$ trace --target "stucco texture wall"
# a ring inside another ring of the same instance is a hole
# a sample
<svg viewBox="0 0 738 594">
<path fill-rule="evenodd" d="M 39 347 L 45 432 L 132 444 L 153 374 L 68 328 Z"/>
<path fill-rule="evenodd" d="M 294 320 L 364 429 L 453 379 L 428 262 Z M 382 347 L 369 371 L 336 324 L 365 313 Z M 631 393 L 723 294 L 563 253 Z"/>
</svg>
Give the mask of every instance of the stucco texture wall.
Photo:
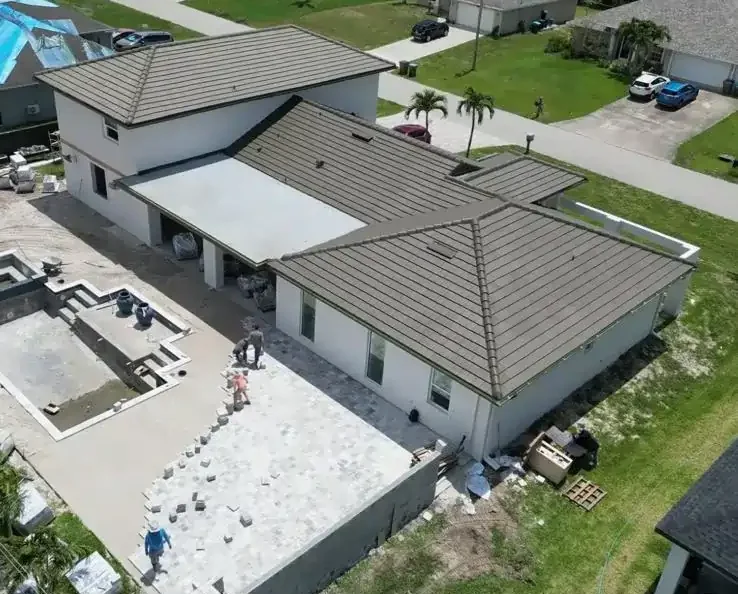
<svg viewBox="0 0 738 594">
<path fill-rule="evenodd" d="M 321 356 L 408 414 L 414 407 L 420 412 L 420 422 L 446 438 L 451 443 L 457 443 L 466 435 L 467 451 L 478 458 L 485 429 L 484 424 L 489 413 L 488 404 L 475 393 L 458 383 L 453 382 L 449 411 L 444 410 L 428 400 L 432 367 L 393 343 L 386 341 L 383 377 L 381 386 L 367 378 L 365 373 L 368 353 L 369 329 L 320 300 L 316 300 L 315 340 L 311 341 L 300 335 L 300 325 L 302 290 L 282 277 L 277 278 L 277 303 L 276 318 L 278 328 L 307 346 Z"/>
<path fill-rule="evenodd" d="M 56 115 L 53 90 L 45 85 L 35 84 L 26 86 L 9 88 L 0 90 L 0 129 L 5 129 L 17 126 L 42 122 L 54 119 Z M 32 115 L 27 112 L 27 107 L 31 105 L 38 105 L 40 109 L 38 114 Z"/>
<path fill-rule="evenodd" d="M 322 534 L 248 590 L 252 594 L 312 594 L 320 591 L 363 558 L 371 550 L 385 541 L 432 503 L 434 496 L 440 457 L 436 454 L 415 466 L 386 489 L 336 525 L 330 527 Z"/>
<path fill-rule="evenodd" d="M 513 398 L 493 411 L 492 419 L 488 431 L 487 451 L 491 451 L 506 445 L 517 437 L 538 419 L 559 404 L 574 391 L 613 363 L 628 350 L 649 335 L 652 330 L 655 318 L 661 303 L 659 295 L 632 312 L 591 342 L 591 347 L 576 350 L 525 387 Z"/>
</svg>

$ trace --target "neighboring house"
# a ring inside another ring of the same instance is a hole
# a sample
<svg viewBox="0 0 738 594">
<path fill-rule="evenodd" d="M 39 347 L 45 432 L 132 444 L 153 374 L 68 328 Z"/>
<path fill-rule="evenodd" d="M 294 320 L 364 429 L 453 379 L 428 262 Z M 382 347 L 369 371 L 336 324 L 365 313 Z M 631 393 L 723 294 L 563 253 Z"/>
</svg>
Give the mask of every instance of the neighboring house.
<svg viewBox="0 0 738 594">
<path fill-rule="evenodd" d="M 694 0 L 638 0 L 638 1 L 591 15 L 573 22 L 575 48 L 580 49 L 586 44 L 599 47 L 602 55 L 610 58 L 627 57 L 630 48 L 618 38 L 617 31 L 620 24 L 633 18 L 652 21 L 668 28 L 672 40 L 663 44 L 663 51 L 660 56 L 664 74 L 672 78 L 693 83 L 701 87 L 714 90 L 722 90 L 723 81 L 737 77 L 738 45 L 735 41 L 735 27 L 738 22 L 738 2 L 732 1 Z"/>
<path fill-rule="evenodd" d="M 276 278 L 276 326 L 407 412 L 417 408 L 422 422 L 456 443 L 466 434 L 468 451 L 478 458 L 512 440 L 532 423 L 650 333 L 662 315 L 677 315 L 692 272 L 694 258 L 667 255 L 580 222 L 553 209 L 564 201 L 563 191 L 585 181 L 580 175 L 526 157 L 499 155 L 481 162 L 467 160 L 375 125 L 379 73 L 395 65 L 298 28 L 286 26 L 149 48 L 37 76 L 55 89 L 68 188 L 78 198 L 151 246 L 163 242 L 172 223 L 193 231 L 203 242 L 204 279 L 215 289 L 224 285 L 224 256 L 230 256 L 253 268 L 267 268 Z M 661 241 L 655 233 L 628 223 L 627 232 Z M 613 232 L 627 223 L 598 211 Z M 111 85 L 122 90 L 112 102 L 107 88 Z"/>
<path fill-rule="evenodd" d="M 699 594 L 735 594 L 738 590 L 738 490 L 738 440 L 733 443 L 675 505 L 657 525 L 656 532 L 669 540 L 672 544 L 663 572 L 654 594 L 676 594 L 680 592 Z"/>
<path fill-rule="evenodd" d="M 90 60 L 111 54 L 112 50 L 102 44 L 110 42 L 110 28 L 83 15 L 43 0 L 26 0 L 8 1 L 0 0 L 0 130 L 55 119 L 55 109 L 52 89 L 34 80 L 34 74 L 43 70 Z"/>
<path fill-rule="evenodd" d="M 533 21 L 543 17 L 551 19 L 557 23 L 564 23 L 574 18 L 577 4 L 577 0 L 484 0 L 484 5 L 482 11 L 481 30 L 483 34 L 489 34 L 496 31 L 500 36 L 518 32 L 521 21 L 526 31 Z M 448 19 L 459 27 L 476 30 L 479 17 L 479 1 L 473 0 L 446 0 Z"/>
</svg>

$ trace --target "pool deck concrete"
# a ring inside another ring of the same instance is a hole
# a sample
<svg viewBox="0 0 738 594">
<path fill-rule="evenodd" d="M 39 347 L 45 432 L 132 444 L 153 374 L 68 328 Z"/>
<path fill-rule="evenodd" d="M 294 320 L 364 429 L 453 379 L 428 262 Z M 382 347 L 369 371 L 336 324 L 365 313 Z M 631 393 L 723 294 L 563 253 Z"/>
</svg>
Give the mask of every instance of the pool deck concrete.
<svg viewBox="0 0 738 594">
<path fill-rule="evenodd" d="M 124 560 L 140 545 L 145 501 L 143 494 L 168 463 L 177 460 L 196 435 L 215 420 L 215 412 L 224 399 L 222 370 L 233 345 L 243 334 L 242 320 L 250 314 L 226 295 L 209 290 L 199 277 L 187 273 L 185 267 L 157 252 L 147 248 L 74 199 L 65 195 L 20 197 L 12 193 L 0 192 L 0 204 L 5 228 L 14 231 L 0 233 L 0 250 L 18 248 L 33 262 L 49 254 L 62 258 L 65 264 L 62 280 L 69 282 L 84 278 L 100 288 L 129 285 L 166 309 L 194 330 L 176 344 L 190 359 L 180 385 L 58 443 L 6 392 L 0 388 L 0 426 L 12 429 L 18 447 L 58 493 L 119 559 Z M 297 344 L 294 357 L 288 357 L 290 341 L 275 349 L 275 338 L 270 333 L 266 342 L 266 370 L 251 373 L 254 393 L 278 399 L 289 376 L 317 401 L 333 400 L 339 406 L 353 411 L 368 425 L 362 431 L 383 445 L 376 450 L 380 456 L 389 454 L 388 474 L 398 472 L 402 453 L 397 446 L 408 450 L 435 437 L 421 425 L 411 425 L 402 412 L 335 369 Z M 346 429 L 331 436 L 350 447 L 357 425 L 346 425 Z M 281 365 L 284 369 L 282 379 L 269 376 Z M 243 411 L 244 419 L 258 412 Z M 288 397 L 297 399 L 299 391 Z"/>
</svg>

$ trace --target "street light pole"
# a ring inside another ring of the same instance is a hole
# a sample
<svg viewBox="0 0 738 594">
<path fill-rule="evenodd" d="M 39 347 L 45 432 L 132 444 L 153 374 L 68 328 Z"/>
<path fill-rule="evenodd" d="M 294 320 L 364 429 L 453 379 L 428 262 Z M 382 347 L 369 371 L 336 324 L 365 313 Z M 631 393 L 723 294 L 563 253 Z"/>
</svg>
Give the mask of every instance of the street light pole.
<svg viewBox="0 0 738 594">
<path fill-rule="evenodd" d="M 479 8 L 476 28 L 476 32 L 474 49 L 473 60 L 471 70 L 475 70 L 477 61 L 480 35 L 482 18 L 483 14 L 484 0 L 479 0 Z"/>
</svg>

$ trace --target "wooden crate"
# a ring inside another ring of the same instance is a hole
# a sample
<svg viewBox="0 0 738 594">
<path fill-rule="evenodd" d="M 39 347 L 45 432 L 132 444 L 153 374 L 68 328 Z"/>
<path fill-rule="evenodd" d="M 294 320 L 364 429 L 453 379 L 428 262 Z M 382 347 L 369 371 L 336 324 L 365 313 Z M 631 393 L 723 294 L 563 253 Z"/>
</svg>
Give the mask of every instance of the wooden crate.
<svg viewBox="0 0 738 594">
<path fill-rule="evenodd" d="M 604 497 L 607 493 L 602 488 L 582 477 L 577 477 L 579 478 L 575 481 L 562 492 L 563 495 L 587 511 L 592 510 Z"/>
</svg>

